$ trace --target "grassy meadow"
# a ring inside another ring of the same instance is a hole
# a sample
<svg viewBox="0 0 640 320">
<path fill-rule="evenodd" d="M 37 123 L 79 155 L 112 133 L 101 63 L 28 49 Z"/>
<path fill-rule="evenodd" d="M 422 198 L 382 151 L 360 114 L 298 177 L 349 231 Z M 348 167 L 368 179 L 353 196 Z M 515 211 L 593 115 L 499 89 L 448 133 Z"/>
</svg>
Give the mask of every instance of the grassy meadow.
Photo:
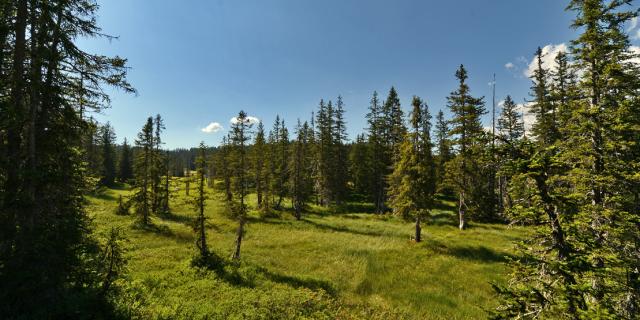
<svg viewBox="0 0 640 320">
<path fill-rule="evenodd" d="M 524 229 L 495 224 L 472 224 L 468 230 L 459 231 L 452 203 L 442 201 L 428 222 L 423 225 L 423 243 L 410 241 L 415 226 L 394 216 L 370 214 L 370 204 L 352 203 L 339 210 L 311 207 L 300 222 L 287 210 L 263 218 L 255 211 L 251 213 L 242 247 L 242 263 L 232 265 L 228 260 L 234 246 L 236 222 L 227 215 L 221 193 L 210 188 L 206 209 L 208 244 L 213 252 L 224 259 L 224 266 L 212 270 L 190 267 L 196 251 L 192 223 L 196 213 L 188 202 L 183 187 L 173 193 L 170 215 L 152 217 L 153 226 L 146 228 L 137 227 L 134 215 L 115 215 L 118 197 L 129 195 L 128 187 L 116 189 L 108 189 L 88 198 L 88 208 L 98 235 L 105 234 L 113 227 L 121 228 L 128 239 L 126 245 L 128 261 L 126 279 L 121 282 L 120 306 L 133 318 L 174 319 L 475 319 L 486 317 L 486 311 L 497 305 L 490 282 L 504 283 L 506 270 L 505 261 L 515 242 L 524 237 Z M 254 197 L 249 199 L 249 204 L 255 204 Z"/>
</svg>

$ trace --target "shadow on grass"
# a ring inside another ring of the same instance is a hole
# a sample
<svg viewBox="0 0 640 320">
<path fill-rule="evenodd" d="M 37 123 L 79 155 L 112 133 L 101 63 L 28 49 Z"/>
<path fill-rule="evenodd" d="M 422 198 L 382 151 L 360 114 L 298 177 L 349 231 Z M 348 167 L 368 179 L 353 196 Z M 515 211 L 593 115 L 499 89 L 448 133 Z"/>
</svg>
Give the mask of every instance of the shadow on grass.
<svg viewBox="0 0 640 320">
<path fill-rule="evenodd" d="M 107 189 L 101 188 L 90 194 L 97 199 L 108 201 L 116 201 L 117 199 L 118 198 L 114 195 L 108 192 L 107 193 Z"/>
<path fill-rule="evenodd" d="M 431 239 L 425 240 L 425 248 L 437 254 L 448 255 L 462 260 L 475 261 L 486 263 L 499 262 L 506 262 L 510 259 L 515 259 L 515 256 L 507 253 L 499 252 L 485 246 L 480 245 L 478 246 L 448 246 L 438 241 Z"/>
<path fill-rule="evenodd" d="M 328 281 L 304 277 L 299 277 L 291 276 L 274 272 L 264 267 L 252 265 L 245 262 L 230 261 L 219 256 L 214 253 L 210 253 L 208 257 L 197 257 L 192 260 L 192 266 L 203 268 L 214 272 L 222 280 L 232 285 L 242 287 L 255 288 L 260 280 L 266 280 L 272 282 L 284 284 L 294 288 L 305 288 L 313 291 L 322 290 L 333 296 L 336 294 L 336 290 L 332 284 Z"/>
<path fill-rule="evenodd" d="M 192 226 L 194 222 L 194 218 L 189 216 L 176 214 L 169 212 L 171 213 L 164 214 L 157 216 L 161 219 L 184 224 L 188 226 Z"/>
<path fill-rule="evenodd" d="M 432 214 L 428 222 L 430 225 L 441 226 L 447 225 L 448 226 L 453 226 L 457 227 L 458 225 L 458 217 L 450 212 L 444 211 L 440 211 L 437 213 Z"/>
<path fill-rule="evenodd" d="M 354 229 L 348 228 L 344 226 L 334 226 L 317 222 L 304 218 L 300 220 L 300 221 L 312 226 L 318 229 L 322 230 L 326 230 L 336 232 L 350 233 L 353 234 L 367 236 L 374 236 L 378 237 L 383 236 L 400 237 L 395 234 L 382 232 L 378 231 L 365 231 Z"/>
<path fill-rule="evenodd" d="M 132 227 L 133 229 L 138 230 L 149 232 L 161 236 L 174 239 L 175 240 L 184 243 L 193 241 L 193 235 L 191 234 L 176 233 L 171 230 L 167 225 L 161 224 L 159 225 L 151 223 L 146 225 L 138 222 L 135 222 Z"/>
</svg>

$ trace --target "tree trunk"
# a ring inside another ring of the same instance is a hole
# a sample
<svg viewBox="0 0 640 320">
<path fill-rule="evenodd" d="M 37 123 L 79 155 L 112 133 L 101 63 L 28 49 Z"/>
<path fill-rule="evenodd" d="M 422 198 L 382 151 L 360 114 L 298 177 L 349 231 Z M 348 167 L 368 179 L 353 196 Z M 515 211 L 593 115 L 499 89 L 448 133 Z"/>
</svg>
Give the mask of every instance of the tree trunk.
<svg viewBox="0 0 640 320">
<path fill-rule="evenodd" d="M 464 201 L 464 192 L 461 192 L 459 198 L 459 229 L 462 230 L 466 229 L 465 212 L 466 205 Z"/>
<path fill-rule="evenodd" d="M 234 253 L 232 257 L 233 260 L 240 260 L 241 244 L 243 238 L 244 228 L 245 221 L 243 216 L 241 216 L 239 220 L 239 225 L 236 234 L 236 247 Z"/>
<path fill-rule="evenodd" d="M 417 242 L 421 242 L 421 218 L 419 215 L 416 218 L 415 231 L 415 241 Z"/>
</svg>

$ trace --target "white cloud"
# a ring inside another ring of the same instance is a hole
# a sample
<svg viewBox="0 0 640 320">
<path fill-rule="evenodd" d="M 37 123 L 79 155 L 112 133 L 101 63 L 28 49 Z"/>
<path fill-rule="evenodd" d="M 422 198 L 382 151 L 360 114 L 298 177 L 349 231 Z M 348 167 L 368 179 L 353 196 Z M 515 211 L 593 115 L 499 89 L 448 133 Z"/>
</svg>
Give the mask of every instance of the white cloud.
<svg viewBox="0 0 640 320">
<path fill-rule="evenodd" d="M 205 127 L 201 129 L 202 132 L 207 133 L 215 133 L 221 130 L 223 130 L 223 126 L 220 123 L 216 122 L 212 122 Z"/>
<path fill-rule="evenodd" d="M 637 55 L 637 56 L 630 59 L 629 61 L 638 64 L 640 64 L 640 47 L 638 46 L 631 46 L 630 45 L 629 50 L 632 54 Z"/>
<path fill-rule="evenodd" d="M 260 120 L 256 117 L 251 116 L 247 116 L 246 118 L 249 123 L 252 124 L 256 124 L 260 122 Z M 230 123 L 232 124 L 236 124 L 238 121 L 237 117 L 233 117 L 230 119 Z"/>
<path fill-rule="evenodd" d="M 630 24 L 627 30 L 627 32 L 630 32 L 634 30 L 638 25 L 638 17 L 634 17 L 630 20 Z"/>
<path fill-rule="evenodd" d="M 513 69 L 515 67 L 514 63 L 510 62 L 509 62 L 505 64 L 505 68 L 509 70 Z"/>
<path fill-rule="evenodd" d="M 524 124 L 525 129 L 525 133 L 529 134 L 531 131 L 533 125 L 536 121 L 536 119 L 535 114 L 534 114 L 530 112 L 530 108 L 533 103 L 531 102 L 527 102 L 525 103 L 517 104 L 516 110 L 521 113 Z"/>
<path fill-rule="evenodd" d="M 556 45 L 551 44 L 547 45 L 542 48 L 542 64 L 545 69 L 552 70 L 556 68 L 555 58 L 559 52 L 568 52 L 567 47 L 565 43 L 561 43 Z M 537 58 L 534 56 L 528 65 L 527 69 L 523 70 L 525 76 L 531 77 L 537 67 Z"/>
</svg>

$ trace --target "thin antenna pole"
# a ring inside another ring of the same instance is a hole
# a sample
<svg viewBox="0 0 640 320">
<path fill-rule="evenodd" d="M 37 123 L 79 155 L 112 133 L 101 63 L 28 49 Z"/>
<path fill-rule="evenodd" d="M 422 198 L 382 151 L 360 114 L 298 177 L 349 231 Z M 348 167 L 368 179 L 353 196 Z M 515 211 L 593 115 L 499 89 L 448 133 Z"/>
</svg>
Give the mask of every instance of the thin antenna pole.
<svg viewBox="0 0 640 320">
<path fill-rule="evenodd" d="M 495 119 L 496 99 L 495 95 L 496 85 L 496 76 L 494 72 L 493 77 L 493 83 L 492 81 L 493 88 L 492 107 L 492 148 L 495 148 Z"/>
<path fill-rule="evenodd" d="M 522 110 L 521 115 L 522 113 L 523 129 L 524 127 L 523 134 L 523 139 L 525 139 L 527 138 L 526 134 L 527 130 L 526 125 L 524 121 L 525 115 L 526 102 L 527 102 L 525 98 L 523 98 Z"/>
</svg>

